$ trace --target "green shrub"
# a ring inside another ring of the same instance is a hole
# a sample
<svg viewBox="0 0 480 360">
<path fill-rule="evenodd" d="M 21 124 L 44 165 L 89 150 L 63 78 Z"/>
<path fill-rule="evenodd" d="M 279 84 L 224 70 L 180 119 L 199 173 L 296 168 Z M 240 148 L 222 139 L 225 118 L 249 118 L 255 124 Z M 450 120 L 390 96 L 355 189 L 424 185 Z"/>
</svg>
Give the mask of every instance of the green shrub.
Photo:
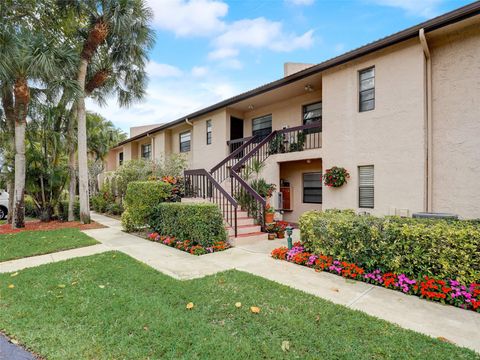
<svg viewBox="0 0 480 360">
<path fill-rule="evenodd" d="M 217 206 L 213 204 L 197 203 L 163 203 L 156 206 L 149 220 L 149 227 L 156 232 L 162 235 L 173 236 L 181 241 L 190 240 L 197 244 L 207 247 L 214 245 L 218 241 L 226 241 L 227 235 L 224 225 L 222 214 Z"/>
<path fill-rule="evenodd" d="M 328 211 L 324 212 L 312 211 L 304 214 L 300 220 L 301 240 L 308 251 L 333 256 L 338 259 L 353 262 L 369 270 L 379 269 L 385 272 L 403 273 L 412 277 L 424 275 L 455 279 L 465 282 L 472 282 L 480 280 L 480 226 L 470 221 L 451 221 L 389 217 L 381 218 L 370 216 L 359 216 L 350 211 Z"/>
<path fill-rule="evenodd" d="M 106 213 L 113 215 L 120 215 L 122 214 L 124 210 L 122 205 L 114 202 L 115 203 L 109 203 L 106 207 Z"/>
<path fill-rule="evenodd" d="M 33 218 L 37 218 L 38 216 L 38 211 L 37 207 L 34 202 L 31 196 L 26 195 L 25 198 L 24 205 L 25 203 L 25 216 L 28 217 Z"/>
<path fill-rule="evenodd" d="M 109 204 L 102 194 L 99 194 L 91 196 L 90 201 L 91 208 L 95 211 L 101 213 L 105 213 Z"/>
<path fill-rule="evenodd" d="M 155 206 L 163 202 L 168 200 L 171 195 L 171 185 L 165 182 L 159 181 L 135 181 L 128 184 L 124 202 L 125 211 L 122 215 L 122 224 L 126 231 L 133 231 L 141 228 L 147 225 L 147 222 Z"/>
<path fill-rule="evenodd" d="M 58 209 L 59 213 L 58 214 L 59 220 L 64 221 L 68 221 L 68 206 L 69 202 L 67 201 L 61 201 L 60 203 L 59 201 Z M 80 204 L 78 200 L 77 199 L 74 203 L 74 217 L 76 221 L 80 220 Z"/>
</svg>

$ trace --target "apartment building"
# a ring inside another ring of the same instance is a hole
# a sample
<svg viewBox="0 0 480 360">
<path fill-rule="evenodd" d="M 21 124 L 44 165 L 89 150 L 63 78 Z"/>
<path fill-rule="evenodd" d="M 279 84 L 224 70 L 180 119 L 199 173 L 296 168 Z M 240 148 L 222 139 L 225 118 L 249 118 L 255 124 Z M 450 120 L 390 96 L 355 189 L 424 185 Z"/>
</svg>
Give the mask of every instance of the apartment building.
<svg viewBox="0 0 480 360">
<path fill-rule="evenodd" d="M 264 165 L 260 176 L 278 187 L 270 200 L 282 218 L 295 223 L 301 214 L 309 209 L 349 208 L 378 215 L 394 215 L 409 216 L 417 212 L 444 212 L 457 214 L 464 218 L 480 218 L 480 3 L 476 2 L 316 65 L 285 64 L 285 77 L 131 137 L 111 150 L 106 162 L 106 170 L 111 171 L 127 160 L 143 158 L 156 159 L 182 152 L 190 159 L 186 178 L 191 190 L 190 196 L 206 197 L 222 206 L 227 221 L 236 228 L 241 208 L 237 198 L 244 194 L 257 204 L 248 213 L 265 210 L 266 200 L 252 189 L 245 177 L 248 168 L 259 161 Z M 348 183 L 338 188 L 327 188 L 322 181 L 322 172 L 334 166 L 344 167 L 351 174 Z"/>
</svg>

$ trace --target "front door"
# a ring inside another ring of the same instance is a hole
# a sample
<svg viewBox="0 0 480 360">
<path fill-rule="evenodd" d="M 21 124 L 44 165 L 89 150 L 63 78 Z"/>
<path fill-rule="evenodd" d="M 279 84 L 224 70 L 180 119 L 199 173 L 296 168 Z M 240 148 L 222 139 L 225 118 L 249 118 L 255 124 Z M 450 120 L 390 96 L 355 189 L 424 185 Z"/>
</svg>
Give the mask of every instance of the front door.
<svg viewBox="0 0 480 360">
<path fill-rule="evenodd" d="M 230 118 L 230 140 L 234 140 L 241 139 L 244 137 L 244 127 L 243 120 L 232 116 Z M 232 152 L 243 144 L 243 142 L 239 141 L 241 142 L 231 142 L 230 145 L 230 152 Z"/>
</svg>

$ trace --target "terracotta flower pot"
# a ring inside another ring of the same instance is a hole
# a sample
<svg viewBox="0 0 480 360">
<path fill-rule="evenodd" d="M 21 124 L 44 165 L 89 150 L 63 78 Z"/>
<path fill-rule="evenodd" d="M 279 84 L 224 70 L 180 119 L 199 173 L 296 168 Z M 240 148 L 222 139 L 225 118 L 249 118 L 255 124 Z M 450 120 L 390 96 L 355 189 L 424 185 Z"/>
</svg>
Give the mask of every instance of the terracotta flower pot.
<svg viewBox="0 0 480 360">
<path fill-rule="evenodd" d="M 285 238 L 285 232 L 283 231 L 279 232 L 277 232 L 277 238 L 281 239 Z"/>
<path fill-rule="evenodd" d="M 274 240 L 275 238 L 275 233 L 268 233 L 268 240 Z"/>
<path fill-rule="evenodd" d="M 270 223 L 274 222 L 274 213 L 266 213 L 265 216 L 265 223 Z"/>
</svg>

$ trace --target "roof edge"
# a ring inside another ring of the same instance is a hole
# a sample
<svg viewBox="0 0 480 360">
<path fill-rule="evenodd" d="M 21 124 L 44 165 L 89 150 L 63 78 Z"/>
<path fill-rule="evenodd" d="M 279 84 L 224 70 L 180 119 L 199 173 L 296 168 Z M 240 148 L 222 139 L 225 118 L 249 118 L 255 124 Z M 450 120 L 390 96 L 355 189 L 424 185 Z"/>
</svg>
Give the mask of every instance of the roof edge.
<svg viewBox="0 0 480 360">
<path fill-rule="evenodd" d="M 408 28 L 350 51 L 293 74 L 258 87 L 196 111 L 180 118 L 118 143 L 115 147 L 123 145 L 130 142 L 179 124 L 185 121 L 185 119 L 190 119 L 204 115 L 208 113 L 249 98 L 275 89 L 328 69 L 345 63 L 369 54 L 411 39 L 417 36 L 420 29 L 424 28 L 425 34 L 438 29 L 461 21 L 480 14 L 480 1 L 475 2 Z"/>
</svg>

